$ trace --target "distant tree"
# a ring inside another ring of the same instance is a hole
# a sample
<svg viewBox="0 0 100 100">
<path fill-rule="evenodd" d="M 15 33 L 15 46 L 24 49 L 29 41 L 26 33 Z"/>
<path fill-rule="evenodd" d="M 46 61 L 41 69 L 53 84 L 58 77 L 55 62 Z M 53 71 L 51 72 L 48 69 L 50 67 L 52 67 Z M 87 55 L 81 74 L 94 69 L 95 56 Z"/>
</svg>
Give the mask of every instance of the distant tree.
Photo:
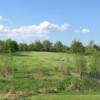
<svg viewBox="0 0 100 100">
<path fill-rule="evenodd" d="M 44 51 L 50 51 L 50 50 L 52 47 L 52 43 L 48 40 L 44 40 L 43 43 L 43 47 Z"/>
<path fill-rule="evenodd" d="M 73 40 L 70 48 L 72 53 L 84 53 L 85 51 L 85 49 L 83 45 L 80 41 L 76 40 L 74 40 L 74 42 Z"/>
<path fill-rule="evenodd" d="M 42 51 L 43 47 L 42 43 L 38 40 L 36 42 L 35 40 L 34 46 L 34 50 L 38 51 Z"/>
<path fill-rule="evenodd" d="M 9 52 L 14 52 L 18 51 L 18 45 L 16 41 L 9 39 L 7 41 L 6 39 L 5 47 L 6 45 L 6 50 Z"/>
<path fill-rule="evenodd" d="M 63 50 L 63 44 L 59 41 L 57 41 L 54 45 L 54 47 L 57 53 L 58 52 L 62 52 Z"/>
<path fill-rule="evenodd" d="M 29 51 L 34 51 L 34 43 L 30 43 L 32 44 L 29 44 Z"/>
<path fill-rule="evenodd" d="M 50 52 L 56 52 L 56 48 L 52 45 L 50 49 Z"/>
<path fill-rule="evenodd" d="M 86 54 L 92 54 L 97 53 L 98 50 L 99 52 L 99 47 L 93 42 L 95 41 L 90 41 L 85 50 Z"/>
<path fill-rule="evenodd" d="M 0 52 L 3 52 L 5 50 L 5 46 L 4 48 L 5 44 L 5 41 L 0 40 Z"/>
<path fill-rule="evenodd" d="M 70 52 L 70 48 L 68 46 L 64 45 L 63 48 L 63 50 L 61 51 L 69 53 Z"/>
<path fill-rule="evenodd" d="M 20 43 L 19 46 L 19 51 L 28 51 L 28 49 L 29 49 L 27 44 L 25 43 Z"/>
</svg>

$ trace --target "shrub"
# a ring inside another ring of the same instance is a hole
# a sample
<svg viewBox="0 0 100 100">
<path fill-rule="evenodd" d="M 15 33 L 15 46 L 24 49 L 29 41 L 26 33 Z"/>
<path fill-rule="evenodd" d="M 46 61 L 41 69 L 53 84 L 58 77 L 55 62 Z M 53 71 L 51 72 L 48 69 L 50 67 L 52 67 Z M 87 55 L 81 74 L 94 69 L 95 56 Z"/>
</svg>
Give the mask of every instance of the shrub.
<svg viewBox="0 0 100 100">
<path fill-rule="evenodd" d="M 88 65 L 90 69 L 89 68 L 90 72 L 99 72 L 100 70 L 100 57 L 96 54 L 92 55 L 90 58 L 89 56 L 90 60 L 89 58 L 89 64 Z"/>
<path fill-rule="evenodd" d="M 75 67 L 77 72 L 80 73 L 86 71 L 87 71 L 86 64 L 86 60 L 84 56 L 82 55 L 76 54 L 78 55 L 74 55 L 74 65 Z"/>
<path fill-rule="evenodd" d="M 59 83 L 58 89 L 61 91 L 67 90 L 68 88 L 71 84 L 72 76 L 68 76 L 66 77 L 60 82 Z"/>
</svg>

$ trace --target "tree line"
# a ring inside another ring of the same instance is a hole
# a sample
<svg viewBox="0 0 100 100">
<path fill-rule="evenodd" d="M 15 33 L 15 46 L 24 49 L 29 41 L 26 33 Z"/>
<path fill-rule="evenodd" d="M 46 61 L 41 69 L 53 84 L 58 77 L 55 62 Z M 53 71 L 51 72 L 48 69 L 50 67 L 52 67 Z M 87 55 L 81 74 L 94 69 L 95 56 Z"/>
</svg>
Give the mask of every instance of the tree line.
<svg viewBox="0 0 100 100">
<path fill-rule="evenodd" d="M 47 40 L 45 40 L 42 42 L 38 40 L 37 40 L 34 42 L 30 44 L 24 43 L 18 43 L 14 40 L 9 39 L 7 40 L 0 40 L 0 52 L 10 52 L 25 51 L 40 51 L 55 52 L 62 52 L 75 53 L 88 54 L 92 54 L 100 51 L 100 45 L 95 44 L 93 41 L 90 41 L 87 46 L 85 46 L 78 40 L 73 40 L 70 46 L 65 45 L 60 41 L 55 42 L 57 43 L 52 43 L 51 41 Z"/>
</svg>

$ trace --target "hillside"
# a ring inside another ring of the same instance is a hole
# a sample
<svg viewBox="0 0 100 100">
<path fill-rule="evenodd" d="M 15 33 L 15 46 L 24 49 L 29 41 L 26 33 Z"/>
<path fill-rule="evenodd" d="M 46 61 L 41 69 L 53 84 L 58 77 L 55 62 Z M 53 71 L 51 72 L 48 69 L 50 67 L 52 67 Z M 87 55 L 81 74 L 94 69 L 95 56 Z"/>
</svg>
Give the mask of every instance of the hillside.
<svg viewBox="0 0 100 100">
<path fill-rule="evenodd" d="M 86 93 L 89 94 L 94 93 L 98 94 L 99 93 L 100 83 L 95 79 L 89 76 L 89 75 L 80 77 L 80 72 L 83 71 L 84 71 L 88 73 L 94 70 L 95 72 L 94 68 L 97 69 L 99 65 L 100 57 L 94 56 L 87 56 L 76 54 L 59 53 L 41 52 L 16 52 L 18 53 L 10 54 L 0 54 L 0 92 L 3 97 L 11 98 L 9 97 L 12 96 L 16 98 L 20 98 L 29 97 L 36 94 L 41 94 L 55 93 L 74 94 L 82 94 Z"/>
</svg>

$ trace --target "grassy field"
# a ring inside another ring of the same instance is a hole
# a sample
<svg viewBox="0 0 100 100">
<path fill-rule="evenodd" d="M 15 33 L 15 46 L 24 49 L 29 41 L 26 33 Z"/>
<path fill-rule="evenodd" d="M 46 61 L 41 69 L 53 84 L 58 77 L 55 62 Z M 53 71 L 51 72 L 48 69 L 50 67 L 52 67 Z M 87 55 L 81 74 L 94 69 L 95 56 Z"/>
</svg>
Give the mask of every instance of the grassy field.
<svg viewBox="0 0 100 100">
<path fill-rule="evenodd" d="M 27 98 L 30 100 L 100 100 L 100 95 L 40 95 L 36 96 L 34 96 Z"/>
<path fill-rule="evenodd" d="M 64 95 L 60 94 L 59 95 L 55 94 L 52 94 L 54 95 L 50 94 L 46 95 L 47 94 L 39 94 L 41 95 L 36 95 L 28 97 L 20 97 L 17 99 L 16 100 L 100 100 L 100 95 L 70 95 L 62 94 Z M 7 99 L 4 97 L 2 95 L 2 98 L 0 94 L 0 100 L 14 100 L 16 99 L 8 99 L 7 97 Z"/>
<path fill-rule="evenodd" d="M 77 68 L 78 67 L 76 66 L 81 64 L 79 62 L 75 62 L 75 58 L 76 60 L 78 58 L 81 63 L 84 64 L 84 61 L 79 59 L 84 58 L 85 58 L 86 64 L 85 66 L 88 68 L 90 57 L 81 55 L 82 56 L 78 57 L 77 56 L 73 54 L 61 53 L 39 52 L 19 52 L 17 53 L 12 55 L 4 54 L 0 54 L 0 97 L 6 97 L 7 99 L 10 98 L 10 100 L 15 100 L 13 99 L 18 98 L 18 100 L 62 100 L 60 99 L 65 100 L 66 97 L 66 100 L 85 100 L 89 99 L 94 100 L 99 100 L 100 98 L 99 94 L 100 92 L 100 82 L 98 85 L 98 83 L 94 81 L 90 81 L 86 80 L 85 81 L 81 81 L 76 78 L 78 75 L 79 74 L 75 74 Z M 73 75 L 69 75 L 68 72 L 68 70 L 70 70 L 75 73 Z M 58 95 L 59 94 L 53 94 L 52 96 L 52 93 L 63 93 L 63 96 L 62 94 Z M 90 95 L 83 95 L 82 97 L 82 94 L 92 94 Z M 12 99 L 10 97 L 16 97 Z M 74 95 L 69 95 L 71 94 L 76 94 Z M 95 94 L 97 95 L 92 95 Z"/>
<path fill-rule="evenodd" d="M 16 64 L 15 62 L 16 66 L 20 66 L 17 68 L 24 69 L 22 68 L 30 70 L 35 68 L 42 67 L 46 67 L 52 69 L 53 69 L 58 66 L 62 64 L 66 66 L 67 64 L 68 66 L 68 62 L 69 58 L 71 61 L 72 59 L 71 55 L 70 55 L 66 53 L 55 53 L 41 52 L 22 52 L 21 55 L 15 56 L 14 62 L 15 60 Z"/>
</svg>

